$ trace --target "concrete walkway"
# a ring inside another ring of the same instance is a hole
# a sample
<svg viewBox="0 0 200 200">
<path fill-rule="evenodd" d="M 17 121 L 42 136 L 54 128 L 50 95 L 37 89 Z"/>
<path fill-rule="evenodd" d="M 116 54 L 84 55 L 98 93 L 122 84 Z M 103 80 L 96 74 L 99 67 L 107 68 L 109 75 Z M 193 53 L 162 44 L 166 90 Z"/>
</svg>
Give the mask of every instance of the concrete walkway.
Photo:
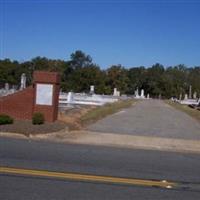
<svg viewBox="0 0 200 200">
<path fill-rule="evenodd" d="M 113 115 L 107 117 L 88 127 L 88 130 L 96 132 L 103 133 L 109 132 L 110 133 L 130 135 L 141 136 L 155 137 L 168 138 L 187 139 L 194 140 L 200 140 L 200 123 L 186 114 L 173 108 L 162 101 L 158 100 L 147 100 L 139 102 L 131 108 L 123 110 Z"/>
</svg>

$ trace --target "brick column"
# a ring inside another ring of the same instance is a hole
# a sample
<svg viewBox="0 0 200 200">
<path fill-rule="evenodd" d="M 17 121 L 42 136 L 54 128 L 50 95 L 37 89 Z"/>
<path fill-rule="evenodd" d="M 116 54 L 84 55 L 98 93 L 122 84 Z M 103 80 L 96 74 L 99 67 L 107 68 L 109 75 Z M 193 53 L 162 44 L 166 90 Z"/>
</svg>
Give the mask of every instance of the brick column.
<svg viewBox="0 0 200 200">
<path fill-rule="evenodd" d="M 56 120 L 57 120 L 58 112 L 59 95 L 60 85 L 60 76 L 59 74 L 55 72 L 35 71 L 33 75 L 34 83 L 34 99 L 33 112 L 39 112 L 43 113 L 46 121 L 52 122 Z"/>
</svg>

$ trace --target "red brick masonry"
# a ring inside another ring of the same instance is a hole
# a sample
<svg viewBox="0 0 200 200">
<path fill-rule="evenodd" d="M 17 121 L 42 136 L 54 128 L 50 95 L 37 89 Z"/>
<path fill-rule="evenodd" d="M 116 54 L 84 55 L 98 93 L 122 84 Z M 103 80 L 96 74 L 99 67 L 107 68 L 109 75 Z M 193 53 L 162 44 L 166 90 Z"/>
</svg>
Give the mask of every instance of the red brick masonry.
<svg viewBox="0 0 200 200">
<path fill-rule="evenodd" d="M 33 85 L 23 90 L 7 96 L 3 97 L 0 98 L 0 114 L 7 114 L 11 116 L 16 119 L 20 119 L 31 120 L 34 112 L 39 112 L 43 113 L 46 121 L 51 122 L 57 120 L 58 110 L 59 91 L 60 89 L 60 76 L 59 74 L 55 72 L 51 72 L 35 71 L 33 75 L 34 81 Z M 36 85 L 37 83 L 48 84 L 52 84 L 53 86 L 53 104 L 52 106 L 44 105 L 36 105 L 35 101 L 36 99 Z"/>
<path fill-rule="evenodd" d="M 6 96 L 0 98 L 0 113 L 8 114 L 14 118 L 19 119 L 31 119 L 32 117 L 33 111 L 33 107 L 34 91 L 33 86 L 31 86 L 23 90 L 10 95 Z"/>
</svg>

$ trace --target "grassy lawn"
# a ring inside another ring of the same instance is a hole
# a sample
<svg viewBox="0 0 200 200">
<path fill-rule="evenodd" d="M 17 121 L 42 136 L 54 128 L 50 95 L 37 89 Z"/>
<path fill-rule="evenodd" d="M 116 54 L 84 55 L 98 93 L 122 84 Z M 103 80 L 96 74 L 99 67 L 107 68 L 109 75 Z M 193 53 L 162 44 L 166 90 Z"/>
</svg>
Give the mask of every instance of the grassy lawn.
<svg viewBox="0 0 200 200">
<path fill-rule="evenodd" d="M 97 107 L 84 114 L 80 119 L 82 126 L 84 126 L 97 121 L 107 116 L 117 112 L 124 108 L 127 108 L 131 106 L 136 103 L 137 100 L 126 100 L 122 101 L 119 101 L 111 104 L 107 104 L 101 107 Z"/>
<path fill-rule="evenodd" d="M 186 105 L 182 105 L 178 103 L 170 101 L 171 100 L 165 100 L 165 104 L 166 103 L 177 109 L 186 113 L 192 117 L 196 119 L 200 122 L 200 111 L 195 109 L 193 109 L 189 107 Z"/>
</svg>

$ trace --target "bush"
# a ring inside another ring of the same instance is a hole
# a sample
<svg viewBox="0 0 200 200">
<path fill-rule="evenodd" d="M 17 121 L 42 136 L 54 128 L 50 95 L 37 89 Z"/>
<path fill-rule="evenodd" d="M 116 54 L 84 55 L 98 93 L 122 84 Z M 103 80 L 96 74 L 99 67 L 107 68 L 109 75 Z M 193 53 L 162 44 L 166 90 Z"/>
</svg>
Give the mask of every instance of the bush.
<svg viewBox="0 0 200 200">
<path fill-rule="evenodd" d="M 38 113 L 34 113 L 32 119 L 32 124 L 37 125 L 44 124 L 44 115 L 42 113 L 36 112 Z"/>
<path fill-rule="evenodd" d="M 12 118 L 9 116 L 4 114 L 0 114 L 0 125 L 8 124 L 12 124 L 14 122 L 13 118 Z"/>
</svg>

